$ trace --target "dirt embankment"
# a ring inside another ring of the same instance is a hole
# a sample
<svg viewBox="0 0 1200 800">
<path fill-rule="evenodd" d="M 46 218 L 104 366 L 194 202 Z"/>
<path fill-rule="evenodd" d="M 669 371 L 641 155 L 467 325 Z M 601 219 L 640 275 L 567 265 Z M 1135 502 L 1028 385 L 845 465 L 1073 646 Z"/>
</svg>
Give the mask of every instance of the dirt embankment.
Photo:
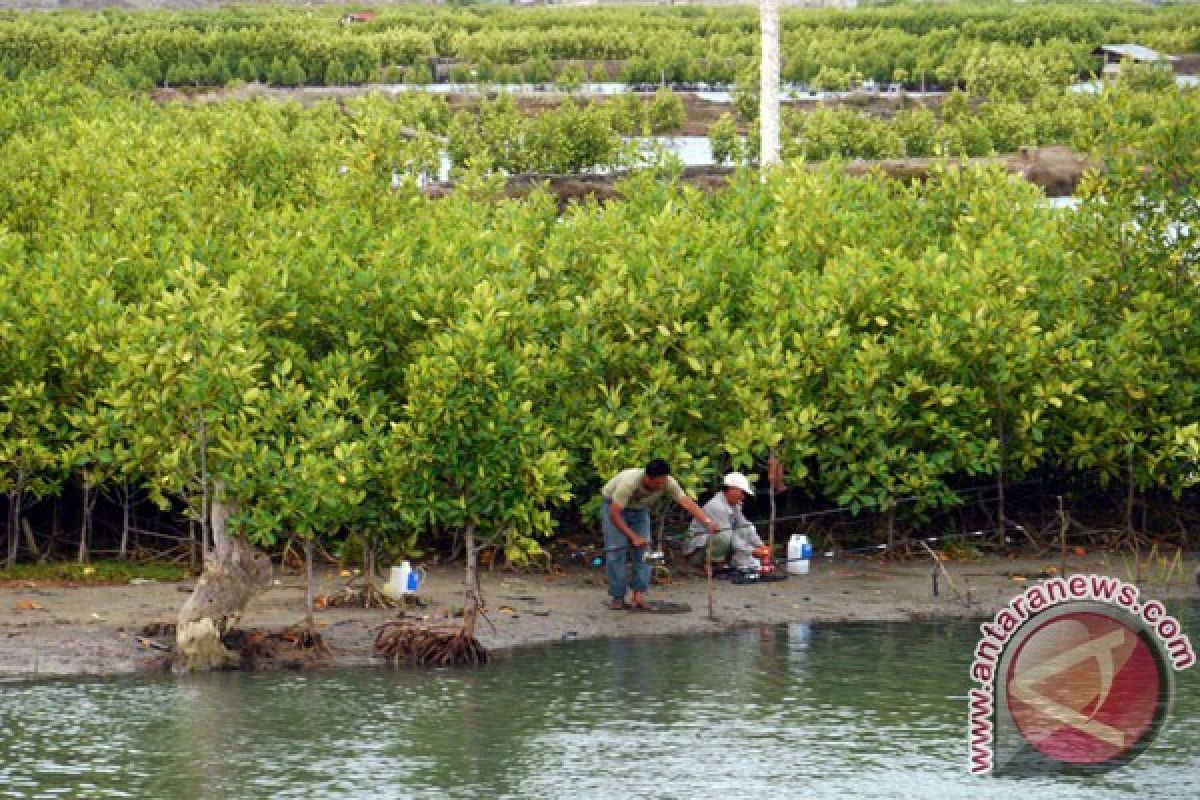
<svg viewBox="0 0 1200 800">
<path fill-rule="evenodd" d="M 1051 197 L 1067 197 L 1072 195 L 1087 170 L 1094 165 L 1087 158 L 1062 145 L 1038 148 L 1024 148 L 1018 153 L 998 157 L 957 159 L 911 158 L 870 161 L 858 160 L 846 162 L 844 168 L 847 175 L 862 176 L 876 170 L 895 179 L 907 182 L 925 180 L 935 165 L 1001 165 L 1008 171 L 1038 185 Z M 506 191 L 509 196 L 522 197 L 543 186 L 558 198 L 559 208 L 565 208 L 570 201 L 592 197 L 601 202 L 622 197 L 617 185 L 621 173 L 604 175 L 523 175 L 509 178 Z M 726 166 L 695 166 L 683 168 L 682 181 L 707 191 L 718 191 L 726 186 L 736 169 Z M 429 185 L 424 191 L 429 196 L 442 197 L 451 193 L 456 186 L 453 182 Z M 811 164 L 810 169 L 820 168 L 821 164 Z"/>
<path fill-rule="evenodd" d="M 677 578 L 669 585 L 653 587 L 650 598 L 691 605 L 692 611 L 671 616 L 608 610 L 602 569 L 577 569 L 564 574 L 485 574 L 483 582 L 489 622 L 480 622 L 480 638 L 491 649 L 505 649 L 533 643 L 589 638 L 713 632 L 752 624 L 977 617 L 989 615 L 1057 563 L 1057 559 L 990 559 L 947 563 L 953 586 L 942 578 L 937 598 L 932 595 L 931 562 L 817 560 L 810 574 L 775 583 L 738 585 L 716 580 L 714 595 L 715 621 L 708 619 L 706 583 L 702 577 Z M 155 645 L 167 646 L 172 637 L 144 630 L 149 623 L 172 623 L 190 588 L 188 583 L 147 583 L 134 586 L 72 588 L 21 586 L 0 589 L 0 674 L 30 675 L 123 673 L 166 668 L 168 654 Z M 337 608 L 317 612 L 317 625 L 331 651 L 324 663 L 335 665 L 366 665 L 382 663 L 371 656 L 376 628 L 400 614 L 398 610 Z M 241 627 L 279 631 L 303 618 L 304 588 L 300 577 L 281 576 L 278 585 L 252 603 Z M 424 604 L 403 610 L 407 618 L 451 622 L 462 603 L 462 572 L 455 568 L 435 568 L 419 594 Z M 1146 584 L 1142 594 L 1176 604 L 1180 598 L 1198 597 L 1194 561 L 1167 586 Z M 1128 579 L 1120 558 L 1090 555 L 1068 559 L 1068 573 L 1098 573 Z M 335 593 L 347 580 L 330 571 L 319 578 L 318 593 Z"/>
<path fill-rule="evenodd" d="M 988 158 L 949 159 L 950 163 L 999 164 L 1039 186 L 1051 197 L 1071 196 L 1090 163 L 1087 158 L 1063 146 L 1024 148 L 1018 153 Z M 235 88 L 207 90 L 157 89 L 152 95 L 161 102 L 215 102 L 261 98 L 296 101 L 307 104 L 362 95 L 378 89 L 370 87 L 308 87 L 297 89 L 274 88 L 255 83 Z M 564 208 L 569 200 L 590 197 L 603 201 L 621 196 L 614 186 L 619 175 L 544 175 L 516 176 L 509 181 L 509 195 L 524 196 L 538 186 L 546 184 Z M 871 161 L 857 160 L 847 163 L 846 174 L 863 175 L 875 169 L 897 179 L 907 181 L 924 179 L 934 164 L 948 161 L 929 158 L 911 158 Z M 681 93 L 686 115 L 682 128 L 670 135 L 706 136 L 709 127 L 723 114 L 732 111 L 731 104 L 714 102 L 690 93 Z M 834 105 L 848 105 L 875 116 L 888 118 L 901 108 L 916 103 L 936 110 L 944 98 L 936 96 L 912 101 L 901 96 L 860 94 L 838 101 Z M 725 186 L 734 169 L 720 166 L 695 166 L 684 169 L 683 180 L 701 188 L 714 191 Z M 563 97 L 550 95 L 516 96 L 517 107 L 530 117 L 561 105 Z M 474 94 L 450 94 L 445 96 L 451 110 L 477 114 L 484 97 Z M 789 105 L 801 110 L 810 110 L 829 101 L 799 100 Z M 454 188 L 452 183 L 428 187 L 428 195 L 443 196 Z M 588 101 L 604 101 L 594 97 Z"/>
<path fill-rule="evenodd" d="M 1200 74 L 1200 54 L 1193 53 L 1175 55 L 1176 61 L 1172 64 L 1177 75 L 1193 75 Z"/>
<path fill-rule="evenodd" d="M 180 102 L 205 103 L 259 99 L 296 102 L 306 106 L 321 102 L 362 96 L 382 90 L 379 85 L 287 88 L 251 83 L 228 88 L 159 88 L 151 91 L 151 96 L 159 102 Z M 835 100 L 803 97 L 782 102 L 783 106 L 800 111 L 811 111 L 823 106 L 847 106 L 875 117 L 889 119 L 902 108 L 926 107 L 937 112 L 945 98 L 940 95 L 915 98 L 902 95 L 866 92 Z M 712 124 L 724 114 L 733 112 L 732 103 L 718 102 L 682 89 L 677 93 L 683 103 L 685 115 L 683 126 L 670 135 L 705 136 Z M 568 98 L 562 94 L 525 94 L 513 96 L 517 107 L 525 114 L 533 116 L 559 106 Z M 452 111 L 477 113 L 487 94 L 471 93 L 441 93 Z M 612 100 L 614 96 L 589 94 L 586 87 L 571 97 L 577 102 L 602 104 Z M 653 96 L 647 93 L 640 95 L 646 103 Z M 743 122 L 738 129 L 744 134 L 749 130 Z"/>
</svg>

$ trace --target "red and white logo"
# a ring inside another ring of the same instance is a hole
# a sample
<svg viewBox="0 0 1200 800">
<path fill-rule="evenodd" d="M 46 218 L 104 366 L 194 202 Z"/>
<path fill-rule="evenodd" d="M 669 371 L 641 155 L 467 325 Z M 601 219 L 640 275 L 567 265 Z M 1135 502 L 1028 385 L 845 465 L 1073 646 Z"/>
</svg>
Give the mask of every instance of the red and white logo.
<svg viewBox="0 0 1200 800">
<path fill-rule="evenodd" d="M 1008 712 L 1019 735 L 1045 756 L 1068 765 L 1097 765 L 1134 753 L 1155 733 L 1164 699 L 1161 660 L 1153 646 L 1139 632 L 1109 612 L 1064 610 L 1062 614 L 1035 625 L 1019 644 L 1004 676 Z"/>
<path fill-rule="evenodd" d="M 1174 672 L 1194 666 L 1196 655 L 1180 624 L 1159 601 L 1145 599 L 1136 585 L 1103 575 L 1071 575 L 1032 585 L 1004 605 L 991 620 L 982 624 L 970 677 L 979 685 L 968 692 L 968 769 L 973 773 L 1107 770 L 1128 762 L 1150 745 L 1166 721 L 1172 696 Z"/>
</svg>

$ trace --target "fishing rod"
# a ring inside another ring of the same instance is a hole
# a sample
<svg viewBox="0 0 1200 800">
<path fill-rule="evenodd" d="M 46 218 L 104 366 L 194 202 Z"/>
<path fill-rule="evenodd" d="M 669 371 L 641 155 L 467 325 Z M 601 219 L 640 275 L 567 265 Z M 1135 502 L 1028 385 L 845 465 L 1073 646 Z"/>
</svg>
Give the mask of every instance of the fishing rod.
<svg viewBox="0 0 1200 800">
<path fill-rule="evenodd" d="M 895 544 L 914 543 L 932 543 L 964 539 L 989 535 L 992 531 L 984 530 L 978 530 L 967 533 L 958 533 L 935 537 L 911 537 Z M 854 548 L 844 548 L 825 551 L 822 555 L 827 558 L 832 558 L 838 555 L 863 553 L 888 550 L 889 546 L 885 542 L 880 544 Z M 1004 543 L 1011 543 L 1012 538 L 1006 535 L 1004 539 Z"/>
<path fill-rule="evenodd" d="M 775 518 L 774 522 L 789 522 L 847 513 L 858 513 L 849 507 L 836 507 Z M 994 484 L 980 485 L 951 491 L 950 493 L 962 497 L 972 494 L 981 493 L 995 489 Z M 916 502 L 925 499 L 935 497 L 935 495 L 918 495 L 897 498 L 894 502 L 897 506 Z M 1035 479 L 1004 484 L 1006 489 L 1016 487 L 1041 483 Z M 770 520 L 750 521 L 756 527 L 769 524 Z"/>
<path fill-rule="evenodd" d="M 850 507 L 838 507 L 773 518 L 775 520 L 747 520 L 748 523 L 756 528 L 774 523 L 801 521 L 826 516 L 855 512 Z M 571 556 L 576 557 L 611 552 L 629 548 L 628 544 L 610 548 L 594 548 L 572 552 Z M 955 490 L 951 490 L 951 494 L 962 496 L 996 489 L 994 483 Z M 835 552 L 849 553 L 868 552 L 887 549 L 886 543 L 860 548 L 844 549 Z M 922 541 L 933 542 L 949 538 L 985 535 L 987 531 L 976 531 L 969 534 L 954 534 L 944 537 L 927 537 Z M 934 495 L 919 495 L 898 498 L 894 501 L 896 505 L 911 503 Z M 1005 488 L 1009 488 L 1040 483 L 1037 479 L 1004 484 Z M 672 541 L 679 541 L 688 537 L 680 536 L 665 537 Z M 714 532 L 719 533 L 734 530 L 731 526 Z M 824 557 L 834 557 L 835 551 L 827 551 Z M 661 550 L 655 550 L 654 554 L 661 554 Z M 1006 542 L 1010 541 L 1009 537 L 1005 537 Z"/>
<path fill-rule="evenodd" d="M 569 557 L 574 558 L 589 557 L 623 550 L 642 549 L 650 544 L 651 540 L 647 537 L 647 544 L 636 549 L 630 544 L 599 548 L 590 548 L 571 552 Z M 646 554 L 643 560 L 660 562 L 665 560 L 665 554 L 663 550 L 657 549 Z M 713 535 L 736 530 L 738 528 L 732 526 L 717 529 L 719 530 L 710 533 Z M 678 541 L 692 537 L 678 536 L 670 536 L 670 541 Z"/>
<path fill-rule="evenodd" d="M 570 558 L 577 559 L 587 557 L 592 558 L 612 552 L 639 548 L 634 548 L 630 545 L 620 545 L 612 547 L 581 550 L 570 553 Z M 655 564 L 663 563 L 667 559 L 664 551 L 660 549 L 648 552 L 643 557 L 643 561 Z M 793 562 L 809 560 L 802 558 L 792 558 L 790 559 L 772 559 L 772 564 L 784 564 Z M 736 530 L 736 528 L 721 528 L 716 533 Z M 675 537 L 677 541 L 679 537 Z"/>
<path fill-rule="evenodd" d="M 851 512 L 848 507 L 839 507 L 774 518 L 775 523 L 797 521 Z M 833 558 L 840 554 L 856 554 L 885 551 L 889 549 L 886 543 L 855 548 L 836 548 L 820 554 L 826 558 Z M 920 542 L 933 543 L 988 535 L 989 531 L 978 530 L 969 533 L 959 534 L 950 534 L 938 537 L 922 537 L 908 538 L 906 542 Z M 575 551 L 570 554 L 571 558 L 590 557 L 633 548 L 629 545 L 619 545 L 614 547 L 592 548 Z M 953 490 L 954 494 L 962 496 L 973 493 L 979 493 L 996 488 L 992 484 Z M 665 552 L 660 548 L 647 553 L 643 560 L 659 563 L 665 561 Z M 914 502 L 921 497 L 911 496 L 895 500 L 897 505 Z M 1037 483 L 1038 481 L 1029 480 L 1005 484 L 1006 488 Z M 756 528 L 770 524 L 771 520 L 746 521 Z M 737 530 L 733 526 L 717 529 L 713 534 Z M 662 537 L 670 541 L 679 541 L 690 537 L 682 536 Z M 1005 543 L 1009 543 L 1013 540 L 1007 534 L 1004 538 Z M 774 563 L 788 563 L 788 560 L 781 560 Z"/>
<path fill-rule="evenodd" d="M 616 552 L 624 550 L 640 550 L 644 548 L 635 548 L 631 545 L 623 545 L 619 546 L 604 548 L 593 548 L 574 551 L 569 554 L 570 558 L 574 559 L 587 558 L 592 558 L 612 552 Z M 655 550 L 643 555 L 643 561 L 656 563 L 665 561 L 666 556 L 663 550 Z"/>
<path fill-rule="evenodd" d="M 854 548 L 836 548 L 813 554 L 812 558 L 822 557 L 828 559 L 835 558 L 840 555 L 853 555 L 867 553 L 883 552 L 889 549 L 886 542 L 874 545 Z M 911 543 L 935 543 L 986 536 L 991 532 L 986 530 L 978 530 L 972 532 L 930 537 L 913 537 L 904 541 Z M 574 559 L 589 558 L 621 550 L 636 549 L 629 545 L 620 545 L 612 547 L 583 549 L 571 552 L 570 557 Z M 644 561 L 655 563 L 665 562 L 666 556 L 663 550 L 655 550 L 648 553 L 643 557 Z M 786 564 L 806 560 L 801 558 L 790 558 L 786 559 L 773 559 L 773 564 Z M 721 528 L 717 533 L 735 530 L 735 528 Z M 1005 543 L 1011 543 L 1012 537 L 1004 536 Z M 677 541 L 683 538 L 675 536 L 670 539 Z"/>
</svg>

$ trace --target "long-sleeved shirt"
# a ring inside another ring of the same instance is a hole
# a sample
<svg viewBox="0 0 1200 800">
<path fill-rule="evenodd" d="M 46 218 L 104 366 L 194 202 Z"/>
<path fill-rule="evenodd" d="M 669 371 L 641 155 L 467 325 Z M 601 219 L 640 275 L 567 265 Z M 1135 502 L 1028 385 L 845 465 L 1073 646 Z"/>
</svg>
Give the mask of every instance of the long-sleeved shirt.
<svg viewBox="0 0 1200 800">
<path fill-rule="evenodd" d="M 742 503 L 732 507 L 728 502 L 723 491 L 720 491 L 704 504 L 703 509 L 710 519 L 716 523 L 723 530 L 732 530 L 742 527 L 752 525 L 746 518 L 742 509 Z M 694 519 L 689 526 L 688 532 L 691 537 L 708 534 L 708 528 Z"/>
</svg>

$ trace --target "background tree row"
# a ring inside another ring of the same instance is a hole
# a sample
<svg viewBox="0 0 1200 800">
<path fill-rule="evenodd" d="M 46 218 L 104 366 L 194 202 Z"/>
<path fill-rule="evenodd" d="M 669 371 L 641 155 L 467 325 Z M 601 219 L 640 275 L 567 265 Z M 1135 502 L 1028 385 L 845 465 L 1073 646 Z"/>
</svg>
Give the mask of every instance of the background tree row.
<svg viewBox="0 0 1200 800">
<path fill-rule="evenodd" d="M 754 471 L 769 450 L 782 457 L 798 490 L 838 506 L 886 510 L 908 496 L 932 510 L 955 502 L 954 487 L 1048 470 L 1070 474 L 1135 499 L 1148 491 L 1182 493 L 1195 483 L 1200 452 L 1200 316 L 1196 241 L 1199 111 L 1194 94 L 1173 94 L 1155 119 L 1135 125 L 1117 102 L 1098 108 L 1096 148 L 1108 171 L 1084 185 L 1078 212 L 1051 212 L 1036 188 L 998 172 L 946 169 L 915 185 L 789 166 L 762 180 L 746 171 L 725 192 L 703 193 L 650 169 L 627 178 L 620 201 L 559 206 L 548 194 L 505 200 L 499 181 L 474 169 L 448 198 L 428 199 L 409 180 L 391 185 L 398 141 L 378 97 L 350 104 L 162 106 L 111 86 L 98 88 L 46 74 L 0 85 L 0 465 L 9 559 L 32 557 L 43 531 L 23 539 L 21 521 L 35 504 L 58 495 L 134 486 L 172 511 L 201 521 L 218 488 L 240 509 L 233 522 L 255 542 L 293 535 L 389 541 L 404 549 L 440 542 L 467 528 L 519 561 L 556 530 L 553 514 L 588 509 L 603 478 L 654 454 L 670 458 L 685 483 L 698 490 L 731 466 Z"/>
<path fill-rule="evenodd" d="M 510 81 L 518 68 L 526 80 L 537 73 L 536 61 L 620 62 L 609 73 L 631 82 L 729 82 L 757 56 L 757 18 L 751 8 L 700 9 L 609 8 L 528 10 L 486 6 L 458 9 L 398 6 L 382 8 L 371 22 L 341 25 L 342 9 L 249 8 L 183 12 L 0 14 L 0 70 L 12 76 L 24 68 L 74 67 L 85 73 L 107 64 L 121 71 L 132 85 L 222 85 L 232 80 L 260 80 L 283 85 L 365 83 L 383 79 L 421 81 L 431 57 L 450 59 L 479 74 L 500 73 Z M 1074 75 L 1086 75 L 1097 67 L 1090 50 L 1102 43 L 1133 41 L 1168 52 L 1200 51 L 1200 12 L 1191 3 L 1154 9 L 1141 4 L 1094 3 L 1014 5 L 1006 3 L 962 3 L 951 5 L 914 4 L 862 9 L 850 14 L 818 10 L 788 10 L 783 16 L 784 80 L 809 83 L 846 76 L 946 86 L 962 81 L 972 53 L 983 47 L 1016 56 L 1026 52 L 1049 54 Z"/>
</svg>

